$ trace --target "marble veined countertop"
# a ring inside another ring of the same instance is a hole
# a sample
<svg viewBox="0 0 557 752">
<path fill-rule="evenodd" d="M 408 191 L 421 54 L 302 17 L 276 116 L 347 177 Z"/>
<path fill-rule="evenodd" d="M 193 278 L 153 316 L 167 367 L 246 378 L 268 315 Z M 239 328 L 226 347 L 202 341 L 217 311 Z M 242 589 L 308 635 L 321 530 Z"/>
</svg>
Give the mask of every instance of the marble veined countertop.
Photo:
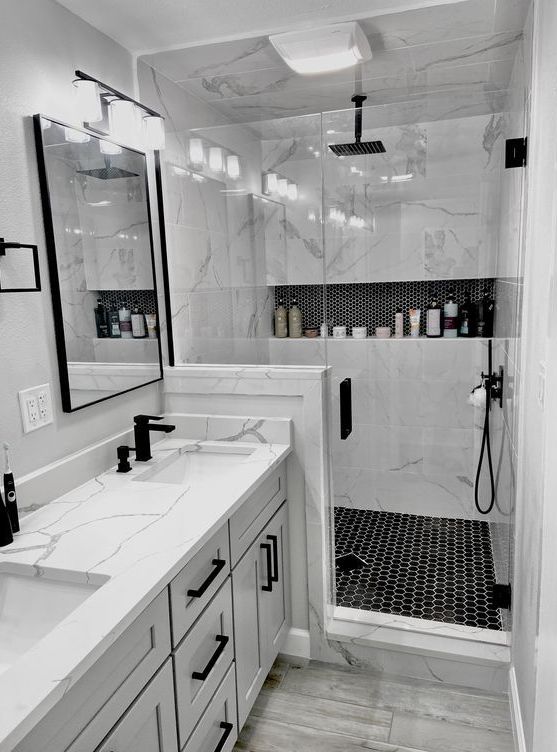
<svg viewBox="0 0 557 752">
<path fill-rule="evenodd" d="M 56 627 L 14 663 L 0 673 L 0 752 L 11 751 L 110 646 L 256 488 L 290 453 L 290 445 L 234 442 L 197 442 L 183 439 L 166 439 L 152 446 L 153 459 L 147 463 L 132 463 L 132 472 L 118 475 L 113 468 L 69 492 L 21 520 L 21 530 L 11 545 L 0 549 L 0 569 L 7 564 L 28 564 L 36 577 L 47 576 L 50 568 L 68 570 L 77 581 L 103 584 Z M 220 445 L 236 452 L 242 448 L 254 451 L 239 458 L 238 467 L 231 473 L 214 473 L 187 486 L 155 482 L 138 482 L 134 478 L 186 446 L 204 445 Z"/>
</svg>

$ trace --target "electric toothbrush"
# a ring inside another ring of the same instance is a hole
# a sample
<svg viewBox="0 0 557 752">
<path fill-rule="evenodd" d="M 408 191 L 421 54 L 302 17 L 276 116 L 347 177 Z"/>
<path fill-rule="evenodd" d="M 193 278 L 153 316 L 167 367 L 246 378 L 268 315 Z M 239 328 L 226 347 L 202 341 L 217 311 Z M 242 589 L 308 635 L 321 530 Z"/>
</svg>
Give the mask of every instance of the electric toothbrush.
<svg viewBox="0 0 557 752">
<path fill-rule="evenodd" d="M 5 502 L 13 533 L 20 531 L 15 482 L 13 474 L 10 467 L 9 456 L 9 447 L 8 443 L 4 442 L 5 468 L 3 479 Z"/>
</svg>

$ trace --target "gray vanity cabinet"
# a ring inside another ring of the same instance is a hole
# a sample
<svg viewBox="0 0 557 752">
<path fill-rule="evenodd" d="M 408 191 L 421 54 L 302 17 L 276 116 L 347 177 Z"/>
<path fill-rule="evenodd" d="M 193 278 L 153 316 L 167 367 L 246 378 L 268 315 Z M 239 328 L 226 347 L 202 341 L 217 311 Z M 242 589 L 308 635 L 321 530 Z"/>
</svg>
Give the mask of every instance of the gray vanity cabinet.
<svg viewBox="0 0 557 752">
<path fill-rule="evenodd" d="M 290 622 L 288 534 L 285 463 L 267 478 L 223 524 L 144 611 L 38 725 L 27 736 L 13 752 L 128 752 L 232 752 L 237 736 L 286 637 Z"/>
<path fill-rule="evenodd" d="M 239 727 L 243 725 L 274 661 L 284 642 L 290 623 L 290 602 L 289 585 L 287 508 L 285 502 L 259 535 L 233 570 L 234 618 Z"/>
</svg>

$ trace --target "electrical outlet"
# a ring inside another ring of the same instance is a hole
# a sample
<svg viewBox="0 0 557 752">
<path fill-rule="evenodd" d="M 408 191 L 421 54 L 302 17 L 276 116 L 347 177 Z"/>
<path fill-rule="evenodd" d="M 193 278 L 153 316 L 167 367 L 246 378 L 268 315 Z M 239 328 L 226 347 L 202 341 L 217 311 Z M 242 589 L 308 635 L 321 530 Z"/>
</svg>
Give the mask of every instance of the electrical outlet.
<svg viewBox="0 0 557 752">
<path fill-rule="evenodd" d="M 49 384 L 44 384 L 18 392 L 24 432 L 27 433 L 38 429 L 53 422 L 51 393 Z"/>
</svg>

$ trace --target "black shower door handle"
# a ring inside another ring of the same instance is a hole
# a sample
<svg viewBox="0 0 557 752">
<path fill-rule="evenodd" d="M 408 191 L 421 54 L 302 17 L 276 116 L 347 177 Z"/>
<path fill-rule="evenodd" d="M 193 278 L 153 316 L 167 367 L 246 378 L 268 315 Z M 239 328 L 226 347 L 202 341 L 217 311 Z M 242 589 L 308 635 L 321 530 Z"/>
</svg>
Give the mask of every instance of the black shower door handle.
<svg viewBox="0 0 557 752">
<path fill-rule="evenodd" d="M 340 394 L 340 436 L 341 440 L 346 440 L 350 435 L 352 431 L 352 407 L 351 384 L 351 378 L 345 378 L 340 384 L 339 388 Z"/>
</svg>

